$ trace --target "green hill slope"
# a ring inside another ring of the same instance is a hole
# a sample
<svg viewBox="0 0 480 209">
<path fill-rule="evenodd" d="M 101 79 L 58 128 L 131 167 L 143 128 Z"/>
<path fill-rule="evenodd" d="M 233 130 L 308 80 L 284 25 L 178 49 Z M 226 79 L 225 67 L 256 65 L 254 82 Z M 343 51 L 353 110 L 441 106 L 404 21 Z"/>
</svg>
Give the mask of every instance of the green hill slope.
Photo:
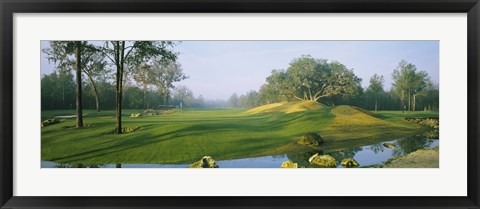
<svg viewBox="0 0 480 209">
<path fill-rule="evenodd" d="M 325 108 L 326 106 L 320 103 L 313 101 L 298 101 L 296 102 L 288 102 L 274 103 L 261 106 L 249 110 L 245 113 L 255 114 L 260 113 L 276 113 L 274 112 L 283 113 L 291 113 L 304 111 L 309 110 L 317 110 Z"/>
<path fill-rule="evenodd" d="M 342 148 L 342 143 L 347 143 L 344 147 L 363 144 L 373 143 L 415 134 L 423 131 L 418 127 L 407 126 L 403 123 L 396 123 L 375 117 L 375 114 L 369 111 L 356 107 L 344 105 L 340 105 L 331 109 L 331 112 L 335 117 L 323 132 L 323 136 L 330 142 L 337 142 L 336 145 Z"/>
</svg>

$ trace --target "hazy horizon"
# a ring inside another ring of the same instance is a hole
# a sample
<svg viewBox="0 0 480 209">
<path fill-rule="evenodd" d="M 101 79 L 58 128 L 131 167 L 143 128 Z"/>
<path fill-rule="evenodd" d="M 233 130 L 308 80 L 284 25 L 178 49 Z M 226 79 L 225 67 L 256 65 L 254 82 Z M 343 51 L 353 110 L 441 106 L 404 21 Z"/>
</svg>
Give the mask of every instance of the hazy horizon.
<svg viewBox="0 0 480 209">
<path fill-rule="evenodd" d="M 354 73 L 362 79 L 362 87 L 367 88 L 370 77 L 375 73 L 384 76 L 385 80 L 384 89 L 388 91 L 391 87 L 392 79 L 391 74 L 399 62 L 403 59 L 417 66 L 417 70 L 426 71 L 434 83 L 439 84 L 439 41 L 433 41 L 182 41 L 173 50 L 180 53 L 178 61 L 182 66 L 185 74 L 190 78 L 174 84 L 175 86 L 184 85 L 191 89 L 196 97 L 200 95 L 209 100 L 226 100 L 234 93 L 240 95 L 252 90 L 258 91 L 259 87 L 265 83 L 265 78 L 275 69 L 287 69 L 290 61 L 303 55 L 311 55 L 312 57 L 338 61 L 344 64 L 350 69 L 354 68 Z M 54 71 L 54 66 L 48 63 L 45 54 L 41 52 L 41 74 L 48 74 Z M 41 41 L 41 49 L 48 48 L 48 41 Z"/>
</svg>

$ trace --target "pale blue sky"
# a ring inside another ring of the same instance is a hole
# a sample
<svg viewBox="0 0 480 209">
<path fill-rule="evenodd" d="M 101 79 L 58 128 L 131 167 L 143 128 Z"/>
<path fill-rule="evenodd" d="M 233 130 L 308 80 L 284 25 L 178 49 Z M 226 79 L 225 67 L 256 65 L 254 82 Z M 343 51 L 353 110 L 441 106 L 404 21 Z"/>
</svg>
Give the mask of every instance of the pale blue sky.
<svg viewBox="0 0 480 209">
<path fill-rule="evenodd" d="M 286 69 L 292 60 L 303 55 L 310 55 L 316 58 L 324 58 L 330 60 L 336 60 L 344 64 L 349 68 L 353 68 L 356 75 L 361 78 L 363 87 L 368 86 L 369 78 L 375 73 L 385 76 L 385 89 L 389 91 L 392 81 L 391 74 L 401 58 L 416 65 L 418 70 L 426 70 L 435 84 L 439 82 L 439 41 L 433 41 L 183 41 L 174 49 L 180 53 L 179 60 L 189 79 L 175 84 L 188 86 L 194 92 L 195 96 L 202 95 L 207 99 L 227 99 L 235 92 L 240 95 L 250 90 L 258 90 L 273 69 Z M 53 66 L 49 64 L 42 54 L 41 74 L 53 72 Z M 42 42 L 42 48 L 48 47 L 48 42 Z"/>
</svg>

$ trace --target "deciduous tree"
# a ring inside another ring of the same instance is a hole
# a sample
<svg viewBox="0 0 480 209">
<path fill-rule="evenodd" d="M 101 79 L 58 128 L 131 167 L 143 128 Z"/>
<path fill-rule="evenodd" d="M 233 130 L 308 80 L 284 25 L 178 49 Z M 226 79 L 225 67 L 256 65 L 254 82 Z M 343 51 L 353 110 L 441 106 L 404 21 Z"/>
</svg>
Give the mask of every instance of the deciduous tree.
<svg viewBox="0 0 480 209">
<path fill-rule="evenodd" d="M 368 87 L 367 88 L 366 93 L 373 96 L 375 101 L 375 106 L 374 110 L 377 111 L 378 107 L 378 99 L 383 92 L 384 94 L 383 84 L 384 86 L 384 80 L 383 76 L 379 76 L 379 75 L 375 73 L 370 79 L 370 83 Z"/>
<path fill-rule="evenodd" d="M 150 76 L 152 83 L 155 83 L 157 87 L 162 93 L 164 96 L 164 105 L 168 105 L 168 99 L 170 96 L 170 89 L 174 88 L 174 83 L 189 78 L 183 72 L 183 70 L 180 64 L 175 62 L 155 61 L 151 67 L 151 71 L 152 75 Z"/>
<path fill-rule="evenodd" d="M 287 70 L 274 70 L 271 75 L 267 78 L 267 85 L 271 85 L 275 91 L 289 99 L 317 101 L 322 98 L 339 95 L 353 95 L 357 93 L 360 85 L 361 79 L 354 74 L 353 69 L 349 69 L 341 63 L 336 61 L 329 62 L 324 59 L 316 59 L 307 55 L 305 55 L 293 60 Z"/>
<path fill-rule="evenodd" d="M 415 112 L 415 100 L 416 96 L 424 90 L 429 82 L 429 78 L 428 74 L 424 71 L 418 71 L 415 65 L 404 60 L 401 60 L 396 68 L 393 72 L 392 75 L 394 82 L 393 84 L 394 90 L 401 99 L 402 111 L 408 110 L 409 111 L 413 109 Z M 405 105 L 405 96 L 407 98 L 408 106 Z M 412 94 L 413 96 L 413 103 L 412 100 Z"/>
<path fill-rule="evenodd" d="M 82 88 L 82 74 L 83 66 L 82 59 L 84 59 L 86 49 L 91 48 L 86 41 L 50 41 L 50 47 L 42 51 L 47 55 L 47 59 L 55 64 L 57 69 L 61 69 L 65 70 L 70 69 L 75 69 L 76 91 L 76 127 L 78 128 L 83 127 Z"/>
<path fill-rule="evenodd" d="M 164 62 L 171 62 L 176 60 L 177 56 L 172 50 L 174 43 L 170 41 L 107 41 L 97 49 L 115 66 L 116 72 L 115 78 L 116 84 L 116 123 L 115 134 L 122 134 L 122 126 L 121 122 L 123 89 L 123 84 L 126 65 L 130 66 L 130 69 L 135 69 L 142 63 L 148 62 L 150 60 L 158 60 Z"/>
</svg>

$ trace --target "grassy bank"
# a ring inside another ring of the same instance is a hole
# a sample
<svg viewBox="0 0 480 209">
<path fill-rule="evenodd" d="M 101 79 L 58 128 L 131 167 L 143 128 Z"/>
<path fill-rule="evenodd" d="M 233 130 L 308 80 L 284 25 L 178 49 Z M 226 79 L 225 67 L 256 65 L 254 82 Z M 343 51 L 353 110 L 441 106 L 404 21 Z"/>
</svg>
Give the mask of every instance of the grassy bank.
<svg viewBox="0 0 480 209">
<path fill-rule="evenodd" d="M 312 149 L 305 146 L 296 144 L 294 138 L 312 131 L 319 132 L 326 141 L 320 148 L 326 150 L 336 150 L 375 143 L 399 137 L 412 135 L 422 131 L 422 127 L 402 120 L 403 115 L 396 112 L 383 112 L 373 113 L 348 106 L 327 107 L 319 104 L 291 103 L 284 103 L 252 112 L 240 109 L 219 109 L 178 111 L 165 116 L 157 116 L 134 118 L 127 117 L 132 113 L 139 112 L 134 110 L 124 110 L 123 127 L 141 127 L 132 133 L 119 135 L 109 134 L 115 127 L 114 111 L 103 111 L 99 113 L 91 110 L 85 111 L 84 123 L 92 126 L 78 129 L 67 127 L 75 125 L 74 119 L 64 119 L 61 123 L 42 128 L 42 159 L 62 163 L 90 163 L 94 164 L 119 163 L 191 163 L 206 155 L 212 156 L 216 160 L 230 159 L 277 154 Z M 42 118 L 46 118 L 60 115 L 74 115 L 74 110 L 59 110 L 57 111 L 42 111 Z M 270 108 L 280 108 L 275 111 Z"/>
<path fill-rule="evenodd" d="M 439 146 L 431 149 L 421 149 L 403 156 L 390 159 L 385 163 L 383 167 L 388 168 L 439 168 Z"/>
</svg>

